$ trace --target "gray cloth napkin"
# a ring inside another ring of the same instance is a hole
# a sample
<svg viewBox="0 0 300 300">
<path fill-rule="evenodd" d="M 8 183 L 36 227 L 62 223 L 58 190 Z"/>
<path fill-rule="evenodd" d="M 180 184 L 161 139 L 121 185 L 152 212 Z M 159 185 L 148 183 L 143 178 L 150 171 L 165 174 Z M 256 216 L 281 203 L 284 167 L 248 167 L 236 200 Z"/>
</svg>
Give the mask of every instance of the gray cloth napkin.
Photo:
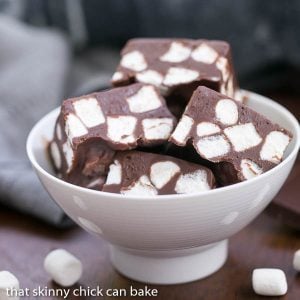
<svg viewBox="0 0 300 300">
<path fill-rule="evenodd" d="M 27 135 L 34 124 L 45 114 L 57 106 L 63 96 L 67 72 L 69 68 L 70 52 L 67 42 L 59 33 L 47 30 L 30 27 L 4 16 L 0 14 L 0 109 L 0 202 L 6 205 L 40 218 L 59 227 L 69 226 L 71 222 L 63 212 L 50 198 L 40 183 L 33 171 L 26 155 L 25 146 Z"/>
</svg>

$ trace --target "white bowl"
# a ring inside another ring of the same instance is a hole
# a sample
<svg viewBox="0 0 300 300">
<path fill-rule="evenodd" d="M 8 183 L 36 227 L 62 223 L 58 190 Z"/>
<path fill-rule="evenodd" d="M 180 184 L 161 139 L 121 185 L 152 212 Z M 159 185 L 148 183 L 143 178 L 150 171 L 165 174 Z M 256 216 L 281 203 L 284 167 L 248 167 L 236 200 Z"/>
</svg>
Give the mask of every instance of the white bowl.
<svg viewBox="0 0 300 300">
<path fill-rule="evenodd" d="M 91 190 L 67 183 L 55 177 L 45 151 L 45 142 L 51 139 L 56 118 L 59 112 L 58 108 L 51 112 L 39 121 L 32 130 L 27 141 L 27 150 L 29 158 L 38 176 L 46 189 L 52 197 L 72 219 L 89 232 L 107 240 L 111 247 L 111 257 L 113 265 L 122 273 L 130 278 L 140 281 L 159 284 L 171 284 L 187 282 L 203 278 L 217 271 L 226 261 L 228 248 L 227 239 L 251 222 L 268 204 L 278 192 L 288 176 L 295 161 L 299 148 L 300 136 L 298 123 L 294 116 L 286 109 L 273 101 L 254 93 L 242 91 L 249 98 L 248 105 L 293 133 L 294 137 L 286 152 L 284 161 L 273 169 L 255 178 L 234 185 L 200 193 L 187 195 L 167 195 L 155 197 L 146 197 L 126 196 Z"/>
</svg>

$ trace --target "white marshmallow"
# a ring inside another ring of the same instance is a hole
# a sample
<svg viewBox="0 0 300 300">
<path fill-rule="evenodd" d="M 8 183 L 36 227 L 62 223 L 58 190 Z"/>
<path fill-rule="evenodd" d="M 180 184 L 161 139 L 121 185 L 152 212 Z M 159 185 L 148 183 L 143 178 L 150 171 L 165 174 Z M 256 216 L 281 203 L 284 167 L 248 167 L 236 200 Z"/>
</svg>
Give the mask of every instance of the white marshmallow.
<svg viewBox="0 0 300 300">
<path fill-rule="evenodd" d="M 137 81 L 144 83 L 151 84 L 158 87 L 162 84 L 163 78 L 163 77 L 159 72 L 152 70 L 146 70 L 144 71 L 136 74 L 136 77 Z"/>
<path fill-rule="evenodd" d="M 179 84 L 183 84 L 192 82 L 198 78 L 199 76 L 199 72 L 189 69 L 178 67 L 170 67 L 164 79 L 163 84 L 167 86 L 171 86 Z"/>
<path fill-rule="evenodd" d="M 19 282 L 17 278 L 11 273 L 7 271 L 0 271 L 0 300 L 19 300 L 19 296 L 17 294 L 19 290 Z"/>
<path fill-rule="evenodd" d="M 162 104 L 160 99 L 158 95 L 153 86 L 143 86 L 137 93 L 130 97 L 126 99 L 128 103 L 130 111 L 134 113 L 142 113 L 153 110 L 159 108 Z"/>
<path fill-rule="evenodd" d="M 73 102 L 73 106 L 77 115 L 81 120 L 84 124 L 86 126 L 90 128 L 105 123 L 105 118 L 99 104 L 98 103 L 97 99 L 93 98 L 86 98 L 88 99 L 83 99 Z"/>
<path fill-rule="evenodd" d="M 62 131 L 61 127 L 59 123 L 57 123 L 56 128 L 56 133 L 58 140 L 61 140 L 62 138 Z"/>
<path fill-rule="evenodd" d="M 144 119 L 142 122 L 143 129 L 145 137 L 148 140 L 164 140 L 168 139 L 170 135 L 173 128 L 173 120 L 170 118 L 151 118 L 147 119 Z"/>
<path fill-rule="evenodd" d="M 221 131 L 219 126 L 215 124 L 208 122 L 202 122 L 197 125 L 197 134 L 199 137 L 206 136 L 213 134 L 218 133 Z"/>
<path fill-rule="evenodd" d="M 67 117 L 65 127 L 66 133 L 71 143 L 72 143 L 73 138 L 79 137 L 84 135 L 88 133 L 87 129 L 86 128 L 83 124 L 78 117 L 73 114 L 69 114 Z"/>
<path fill-rule="evenodd" d="M 73 150 L 69 141 L 67 140 L 68 141 L 64 143 L 62 148 L 63 150 L 64 155 L 67 163 L 68 168 L 67 172 L 69 172 L 71 169 L 73 161 L 74 155 L 74 154 Z"/>
<path fill-rule="evenodd" d="M 287 284 L 286 277 L 283 271 L 279 269 L 271 268 L 262 268 L 260 269 L 255 269 L 252 274 L 252 285 L 254 290 L 258 295 L 269 296 L 281 296 L 286 294 L 288 289 Z"/>
<path fill-rule="evenodd" d="M 128 53 L 123 56 L 120 63 L 121 65 L 122 66 L 128 69 L 138 72 L 142 71 L 147 68 L 147 64 L 143 54 L 141 52 L 137 51 L 133 51 Z"/>
<path fill-rule="evenodd" d="M 122 168 L 120 163 L 118 162 L 120 161 L 115 160 L 113 164 L 110 165 L 108 174 L 106 182 L 107 185 L 115 184 L 119 184 L 121 183 L 122 175 Z"/>
<path fill-rule="evenodd" d="M 60 169 L 61 165 L 61 158 L 60 154 L 59 149 L 56 142 L 52 141 L 50 145 L 50 149 L 52 158 L 53 158 L 54 164 L 57 169 Z"/>
<path fill-rule="evenodd" d="M 44 269 L 51 277 L 56 283 L 64 287 L 68 287 L 73 285 L 81 278 L 82 272 L 82 265 L 80 261 L 73 255 L 67 251 L 63 249 L 57 249 L 50 252 L 46 257 L 44 261 Z"/>
<path fill-rule="evenodd" d="M 191 57 L 196 61 L 201 62 L 207 64 L 211 64 L 217 59 L 218 55 L 218 54 L 213 48 L 209 46 L 205 43 L 203 43 L 199 46 L 192 52 Z"/>
<path fill-rule="evenodd" d="M 111 80 L 115 82 L 123 79 L 124 78 L 124 74 L 121 72 L 118 71 L 114 73 Z"/>
<path fill-rule="evenodd" d="M 153 196 L 157 195 L 157 191 L 156 189 L 151 183 L 148 177 L 149 176 L 144 175 L 140 177 L 138 181 L 133 184 L 125 189 L 126 188 L 121 189 L 120 193 L 126 195 L 146 196 Z"/>
<path fill-rule="evenodd" d="M 294 253 L 293 262 L 293 266 L 296 271 L 300 272 L 300 249 L 298 250 Z"/>
<path fill-rule="evenodd" d="M 216 118 L 222 123 L 226 125 L 233 125 L 237 123 L 238 119 L 238 108 L 236 104 L 232 100 L 228 99 L 222 99 L 220 100 L 219 100 L 215 108 Z"/>
<path fill-rule="evenodd" d="M 205 137 L 199 140 L 196 145 L 199 152 L 202 155 L 206 158 L 209 159 L 223 155 L 227 154 L 230 150 L 230 145 L 226 139 L 223 135 L 217 135 L 215 136 L 211 136 Z"/>
<path fill-rule="evenodd" d="M 241 162 L 241 170 L 243 175 L 245 179 L 250 179 L 254 177 L 263 173 L 263 172 L 262 168 L 257 165 L 257 164 L 252 161 L 248 159 L 243 159 Z"/>
<path fill-rule="evenodd" d="M 283 154 L 290 140 L 289 136 L 279 131 L 271 131 L 267 136 L 261 150 L 260 155 L 261 159 L 269 161 L 275 164 L 278 164 L 282 160 Z"/>
<path fill-rule="evenodd" d="M 96 179 L 90 182 L 86 187 L 88 188 L 92 188 L 96 187 L 96 186 L 104 183 L 104 179 L 103 178 L 99 178 L 97 179 Z"/>
<path fill-rule="evenodd" d="M 244 151 L 248 149 L 256 146 L 261 143 L 262 139 L 256 130 L 255 126 L 251 123 L 247 123 L 245 124 L 238 125 L 230 127 L 229 127 L 224 130 L 224 132 L 234 147 L 234 149 L 238 152 Z"/>
<path fill-rule="evenodd" d="M 168 161 L 164 161 L 166 162 L 159 162 L 155 163 L 151 166 L 150 173 L 150 177 L 151 181 L 155 186 L 156 188 L 160 189 L 168 183 L 176 174 L 180 172 L 180 167 L 176 164 L 174 162 Z"/>
<path fill-rule="evenodd" d="M 191 51 L 191 49 L 185 46 L 181 43 L 177 42 L 172 42 L 169 49 L 164 55 L 160 57 L 160 60 L 163 61 L 175 63 L 181 62 L 186 60 L 189 58 Z"/>
<path fill-rule="evenodd" d="M 181 194 L 195 193 L 207 190 L 211 189 L 210 188 L 207 181 L 207 173 L 203 170 L 198 170 L 194 172 L 182 175 L 181 175 L 177 181 L 175 188 L 176 193 Z"/>
<path fill-rule="evenodd" d="M 117 117 L 109 117 L 107 118 L 107 122 L 108 130 L 107 135 L 112 141 L 122 143 L 133 143 L 135 140 L 134 133 L 136 126 L 137 120 L 135 117 L 131 116 L 119 116 Z"/>
<path fill-rule="evenodd" d="M 223 81 L 227 81 L 229 76 L 229 69 L 228 60 L 224 57 L 219 57 L 216 62 L 216 67 L 218 68 L 222 75 Z"/>
<path fill-rule="evenodd" d="M 174 132 L 172 133 L 172 137 L 177 143 L 181 145 L 185 145 L 188 138 L 190 132 L 194 123 L 194 121 L 191 117 L 184 115 L 183 115 L 181 119 L 177 125 Z"/>
</svg>

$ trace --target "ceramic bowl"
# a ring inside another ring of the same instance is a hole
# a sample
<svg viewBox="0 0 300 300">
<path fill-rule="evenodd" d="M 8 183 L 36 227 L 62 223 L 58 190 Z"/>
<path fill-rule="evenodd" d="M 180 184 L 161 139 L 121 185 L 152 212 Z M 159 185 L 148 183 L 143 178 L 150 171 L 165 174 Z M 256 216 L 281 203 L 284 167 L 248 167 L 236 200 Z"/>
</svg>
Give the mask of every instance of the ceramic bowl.
<svg viewBox="0 0 300 300">
<path fill-rule="evenodd" d="M 248 99 L 248 105 L 293 133 L 294 137 L 285 154 L 284 161 L 268 172 L 247 181 L 226 187 L 194 194 L 147 197 L 127 196 L 91 190 L 73 185 L 57 178 L 54 174 L 45 151 L 45 143 L 51 139 L 56 118 L 59 112 L 58 108 L 49 113 L 36 124 L 29 135 L 27 142 L 27 152 L 32 165 L 45 188 L 51 196 L 72 219 L 87 231 L 109 242 L 112 263 L 119 272 L 130 278 L 148 283 L 165 284 L 183 283 L 203 278 L 217 271 L 226 262 L 228 247 L 228 239 L 247 225 L 267 206 L 283 185 L 290 172 L 298 153 L 300 140 L 299 125 L 294 116 L 282 106 L 271 100 L 252 92 L 242 91 Z"/>
</svg>

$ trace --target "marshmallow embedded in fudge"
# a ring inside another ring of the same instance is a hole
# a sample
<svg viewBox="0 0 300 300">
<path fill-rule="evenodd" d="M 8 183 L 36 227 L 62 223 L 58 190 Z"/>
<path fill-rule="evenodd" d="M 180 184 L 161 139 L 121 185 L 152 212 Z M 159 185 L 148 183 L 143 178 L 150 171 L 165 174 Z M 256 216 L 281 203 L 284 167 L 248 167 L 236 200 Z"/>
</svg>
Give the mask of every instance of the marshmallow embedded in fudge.
<svg viewBox="0 0 300 300">
<path fill-rule="evenodd" d="M 55 125 L 54 138 L 49 146 L 50 155 L 56 171 L 63 179 L 75 184 L 94 189 L 101 189 L 105 180 L 108 168 L 112 161 L 116 150 L 126 150 L 133 149 L 139 146 L 155 146 L 160 145 L 167 141 L 175 125 L 175 119 L 166 106 L 165 101 L 154 86 L 138 83 L 129 86 L 117 88 L 76 98 L 65 100 L 62 105 L 61 112 Z"/>
<path fill-rule="evenodd" d="M 200 165 L 181 160 L 174 157 L 137 151 L 126 151 L 122 152 L 118 152 L 114 158 L 114 162 L 110 166 L 106 182 L 102 191 L 124 194 L 125 195 L 150 196 L 172 194 L 183 194 L 194 193 L 209 190 L 215 188 L 215 181 L 214 176 L 210 170 Z"/>
<path fill-rule="evenodd" d="M 19 293 L 19 281 L 11 272 L 7 271 L 0 271 L 0 300 L 19 300 L 18 291 Z"/>
<path fill-rule="evenodd" d="M 229 184 L 249 179 L 263 173 L 272 168 L 281 162 L 283 157 L 284 152 L 291 139 L 292 134 L 282 128 L 278 125 L 273 123 L 265 117 L 239 102 L 205 87 L 201 86 L 196 89 L 191 98 L 182 117 L 170 138 L 171 142 L 178 146 L 184 147 L 190 142 L 201 157 L 209 161 L 214 163 L 215 174 L 223 185 Z"/>
<path fill-rule="evenodd" d="M 44 269 L 51 277 L 55 282 L 62 286 L 67 287 L 74 285 L 81 277 L 82 273 L 82 262 L 69 252 L 63 249 L 57 249 L 50 252 L 46 257 L 44 261 Z"/>
<path fill-rule="evenodd" d="M 287 282 L 285 274 L 282 270 L 273 268 L 262 268 L 258 269 L 255 269 L 252 274 L 252 285 L 254 290 L 256 294 L 266 296 L 281 296 L 286 294 L 288 289 Z"/>
<path fill-rule="evenodd" d="M 166 97 L 170 108 L 177 116 L 181 113 L 196 87 L 203 85 L 232 97 L 238 89 L 231 56 L 231 52 L 229 44 L 223 41 L 182 39 L 133 39 L 128 41 L 121 53 L 121 60 L 117 69 L 112 78 L 112 84 L 116 86 L 125 85 L 134 82 L 140 82 L 150 84 L 157 86 Z"/>
</svg>

